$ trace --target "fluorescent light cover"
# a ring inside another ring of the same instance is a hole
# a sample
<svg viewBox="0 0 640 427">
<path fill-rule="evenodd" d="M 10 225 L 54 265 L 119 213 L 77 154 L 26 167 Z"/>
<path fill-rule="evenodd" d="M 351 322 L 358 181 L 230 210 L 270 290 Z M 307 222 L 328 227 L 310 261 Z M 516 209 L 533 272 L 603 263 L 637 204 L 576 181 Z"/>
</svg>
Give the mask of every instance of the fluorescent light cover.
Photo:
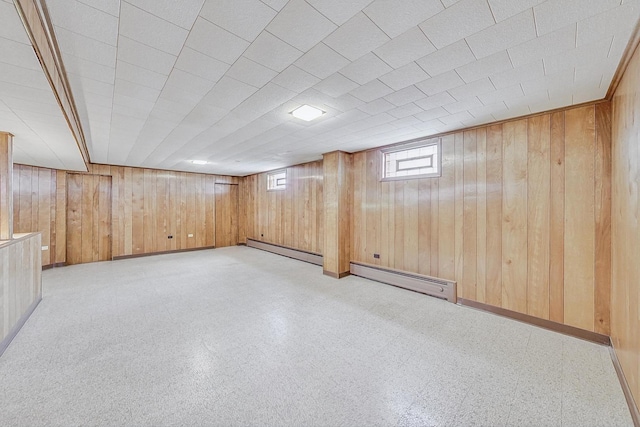
<svg viewBox="0 0 640 427">
<path fill-rule="evenodd" d="M 290 113 L 295 117 L 306 121 L 310 121 L 315 119 L 323 115 L 324 111 L 308 105 L 304 105 L 294 110 Z"/>
<path fill-rule="evenodd" d="M 196 165 L 204 165 L 208 163 L 207 161 L 201 160 L 192 160 L 191 162 Z"/>
</svg>

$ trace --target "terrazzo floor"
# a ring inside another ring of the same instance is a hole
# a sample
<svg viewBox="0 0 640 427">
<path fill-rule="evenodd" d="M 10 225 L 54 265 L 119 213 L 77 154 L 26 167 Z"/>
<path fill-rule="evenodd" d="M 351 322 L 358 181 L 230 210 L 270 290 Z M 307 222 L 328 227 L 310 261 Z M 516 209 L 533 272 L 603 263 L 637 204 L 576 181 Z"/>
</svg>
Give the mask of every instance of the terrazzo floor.
<svg viewBox="0 0 640 427">
<path fill-rule="evenodd" d="M 0 426 L 146 425 L 377 426 L 469 426 L 632 426 L 632 422 L 607 348 L 535 327 L 353 276 L 338 280 L 323 276 L 320 267 L 250 248 L 236 247 L 73 266 L 44 271 L 44 299 L 0 360 Z"/>
</svg>

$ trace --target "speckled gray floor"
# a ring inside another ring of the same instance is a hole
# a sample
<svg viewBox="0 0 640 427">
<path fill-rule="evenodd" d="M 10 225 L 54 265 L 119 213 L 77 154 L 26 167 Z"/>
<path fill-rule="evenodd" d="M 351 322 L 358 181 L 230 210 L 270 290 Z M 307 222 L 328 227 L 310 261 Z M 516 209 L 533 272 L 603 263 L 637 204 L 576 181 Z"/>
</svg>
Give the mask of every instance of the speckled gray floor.
<svg viewBox="0 0 640 427">
<path fill-rule="evenodd" d="M 633 425 L 606 348 L 393 287 L 354 277 L 336 280 L 323 276 L 319 267 L 253 249 L 238 247 L 59 268 L 44 272 L 44 300 L 0 360 L 0 426 L 75 425 L 253 425 L 274 426 L 469 425 L 560 426 Z"/>
</svg>

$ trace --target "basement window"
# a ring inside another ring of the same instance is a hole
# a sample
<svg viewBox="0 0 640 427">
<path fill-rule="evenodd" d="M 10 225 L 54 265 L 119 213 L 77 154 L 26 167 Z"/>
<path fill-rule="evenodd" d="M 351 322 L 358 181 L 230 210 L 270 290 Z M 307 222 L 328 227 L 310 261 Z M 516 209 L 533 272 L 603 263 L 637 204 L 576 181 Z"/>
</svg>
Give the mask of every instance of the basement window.
<svg viewBox="0 0 640 427">
<path fill-rule="evenodd" d="M 419 141 L 414 143 L 382 149 L 382 180 L 394 180 L 431 177 L 439 177 L 441 174 L 441 144 L 440 139 L 432 139 L 425 141 Z"/>
<path fill-rule="evenodd" d="M 286 189 L 286 169 L 284 170 L 275 171 L 267 173 L 267 190 L 282 190 Z"/>
</svg>

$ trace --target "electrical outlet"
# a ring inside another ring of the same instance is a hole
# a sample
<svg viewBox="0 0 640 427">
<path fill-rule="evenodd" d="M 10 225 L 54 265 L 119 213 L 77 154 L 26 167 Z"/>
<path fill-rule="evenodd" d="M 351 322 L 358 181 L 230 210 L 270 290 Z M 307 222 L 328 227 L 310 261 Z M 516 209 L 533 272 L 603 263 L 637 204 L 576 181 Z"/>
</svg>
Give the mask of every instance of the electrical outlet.
<svg viewBox="0 0 640 427">
<path fill-rule="evenodd" d="M 191 238 L 195 235 L 192 234 L 188 234 L 188 237 Z"/>
<path fill-rule="evenodd" d="M 42 246 L 42 251 L 44 251 L 49 250 L 49 246 Z"/>
<path fill-rule="evenodd" d="M 375 259 L 380 259 L 380 254 L 375 254 L 373 255 Z"/>
<path fill-rule="evenodd" d="M 173 235 L 169 235 L 168 238 L 168 239 L 172 239 L 173 237 Z"/>
<path fill-rule="evenodd" d="M 264 234 L 261 234 L 261 237 L 264 237 Z"/>
</svg>

